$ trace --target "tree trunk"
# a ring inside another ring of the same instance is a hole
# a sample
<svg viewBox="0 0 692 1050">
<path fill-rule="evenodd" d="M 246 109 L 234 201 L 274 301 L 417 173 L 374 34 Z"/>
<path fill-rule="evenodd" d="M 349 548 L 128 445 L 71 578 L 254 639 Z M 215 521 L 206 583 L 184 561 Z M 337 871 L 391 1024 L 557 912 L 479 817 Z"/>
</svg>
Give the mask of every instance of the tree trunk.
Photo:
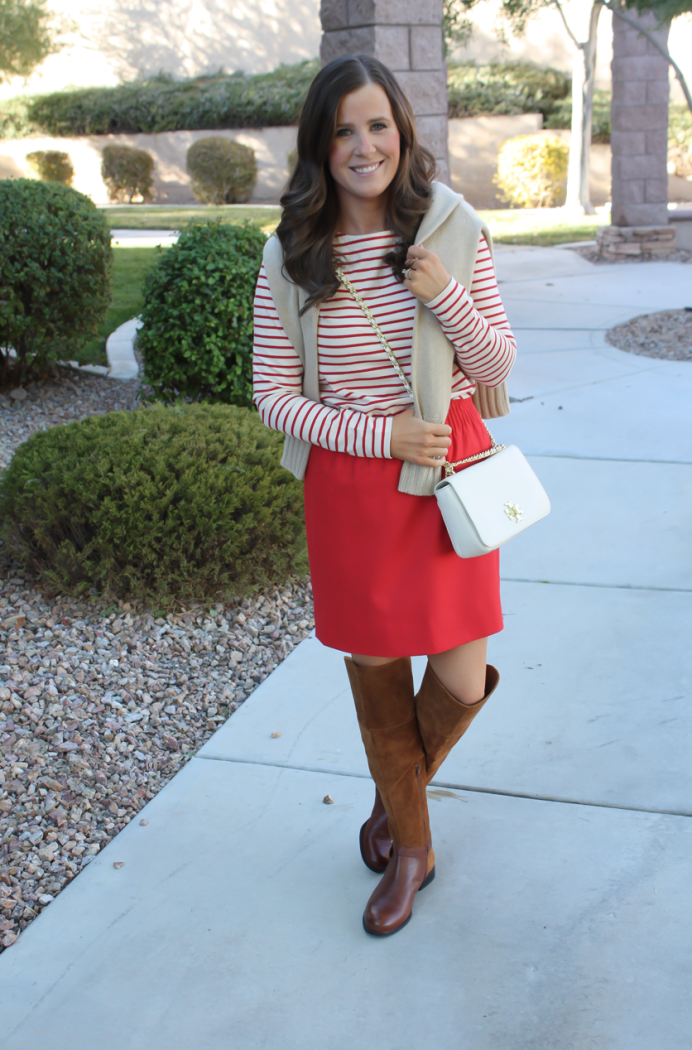
<svg viewBox="0 0 692 1050">
<path fill-rule="evenodd" d="M 595 209 L 591 203 L 589 187 L 590 156 L 597 44 L 597 31 L 598 21 L 603 4 L 600 0 L 595 0 L 590 12 L 588 40 L 578 44 L 578 53 L 575 57 L 572 82 L 572 115 L 570 151 L 566 198 L 566 207 L 581 214 L 593 214 Z"/>
</svg>

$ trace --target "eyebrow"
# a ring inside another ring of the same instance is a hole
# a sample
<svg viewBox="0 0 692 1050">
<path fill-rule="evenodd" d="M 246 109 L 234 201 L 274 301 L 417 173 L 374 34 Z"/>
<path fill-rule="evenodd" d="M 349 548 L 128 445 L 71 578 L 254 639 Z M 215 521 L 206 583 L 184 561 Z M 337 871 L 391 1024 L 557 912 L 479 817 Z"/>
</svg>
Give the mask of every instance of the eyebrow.
<svg viewBox="0 0 692 1050">
<path fill-rule="evenodd" d="M 377 116 L 372 118 L 369 118 L 368 122 L 385 121 L 393 119 L 386 116 Z M 341 122 L 336 125 L 338 127 L 342 127 L 353 126 L 348 122 Z"/>
</svg>

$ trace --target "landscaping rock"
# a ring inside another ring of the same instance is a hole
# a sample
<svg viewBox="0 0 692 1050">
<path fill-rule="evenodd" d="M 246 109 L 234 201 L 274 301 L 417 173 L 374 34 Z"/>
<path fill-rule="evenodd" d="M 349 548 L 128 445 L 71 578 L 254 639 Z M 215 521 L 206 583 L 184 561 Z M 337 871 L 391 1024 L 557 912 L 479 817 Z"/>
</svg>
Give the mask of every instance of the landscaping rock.
<svg viewBox="0 0 692 1050">
<path fill-rule="evenodd" d="M 692 310 L 684 310 L 663 311 L 638 317 L 626 323 L 609 330 L 606 334 L 607 341 L 622 350 L 636 354 L 662 359 L 692 361 Z"/>
<path fill-rule="evenodd" d="M 310 584 L 299 580 L 241 601 L 184 607 L 167 616 L 156 616 L 137 603 L 106 604 L 103 599 L 82 601 L 46 595 L 34 587 L 15 564 L 0 558 L 0 901 L 0 952 L 13 944 L 19 934 L 175 774 L 314 626 Z"/>
</svg>

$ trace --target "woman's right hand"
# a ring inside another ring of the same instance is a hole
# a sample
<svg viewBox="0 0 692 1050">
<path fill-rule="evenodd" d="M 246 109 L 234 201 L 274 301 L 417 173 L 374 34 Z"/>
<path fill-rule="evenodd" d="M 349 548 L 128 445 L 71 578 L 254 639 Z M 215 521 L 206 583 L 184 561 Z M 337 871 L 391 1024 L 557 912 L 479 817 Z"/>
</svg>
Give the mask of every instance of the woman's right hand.
<svg viewBox="0 0 692 1050">
<path fill-rule="evenodd" d="M 445 460 L 446 453 L 451 444 L 451 427 L 445 424 L 428 423 L 415 416 L 412 408 L 393 417 L 390 448 L 392 458 L 408 461 L 418 465 L 433 467 L 441 467 Z"/>
</svg>

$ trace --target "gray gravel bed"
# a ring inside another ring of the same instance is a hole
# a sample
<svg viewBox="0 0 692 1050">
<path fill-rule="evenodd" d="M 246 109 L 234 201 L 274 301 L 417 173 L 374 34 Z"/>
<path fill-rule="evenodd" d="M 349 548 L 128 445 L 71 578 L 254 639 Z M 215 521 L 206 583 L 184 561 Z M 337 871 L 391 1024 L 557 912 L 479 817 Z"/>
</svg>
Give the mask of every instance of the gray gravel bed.
<svg viewBox="0 0 692 1050">
<path fill-rule="evenodd" d="M 606 340 L 619 349 L 640 355 L 662 359 L 681 361 L 692 361 L 692 311 L 680 310 L 670 310 L 640 316 L 626 323 L 611 329 L 606 333 Z"/>
<path fill-rule="evenodd" d="M 145 805 L 314 626 L 310 583 L 295 579 L 278 589 L 233 603 L 218 603 L 209 608 L 196 605 L 159 618 L 135 603 L 88 602 L 47 596 L 20 575 L 16 565 L 0 565 L 0 912 L 0 952 L 11 946 L 21 932 Z"/>
<path fill-rule="evenodd" d="M 59 380 L 31 383 L 12 394 L 0 394 L 0 471 L 7 466 L 15 449 L 33 433 L 58 425 L 115 410 L 141 408 L 139 398 L 142 385 L 138 378 L 124 382 L 65 368 Z"/>
</svg>

